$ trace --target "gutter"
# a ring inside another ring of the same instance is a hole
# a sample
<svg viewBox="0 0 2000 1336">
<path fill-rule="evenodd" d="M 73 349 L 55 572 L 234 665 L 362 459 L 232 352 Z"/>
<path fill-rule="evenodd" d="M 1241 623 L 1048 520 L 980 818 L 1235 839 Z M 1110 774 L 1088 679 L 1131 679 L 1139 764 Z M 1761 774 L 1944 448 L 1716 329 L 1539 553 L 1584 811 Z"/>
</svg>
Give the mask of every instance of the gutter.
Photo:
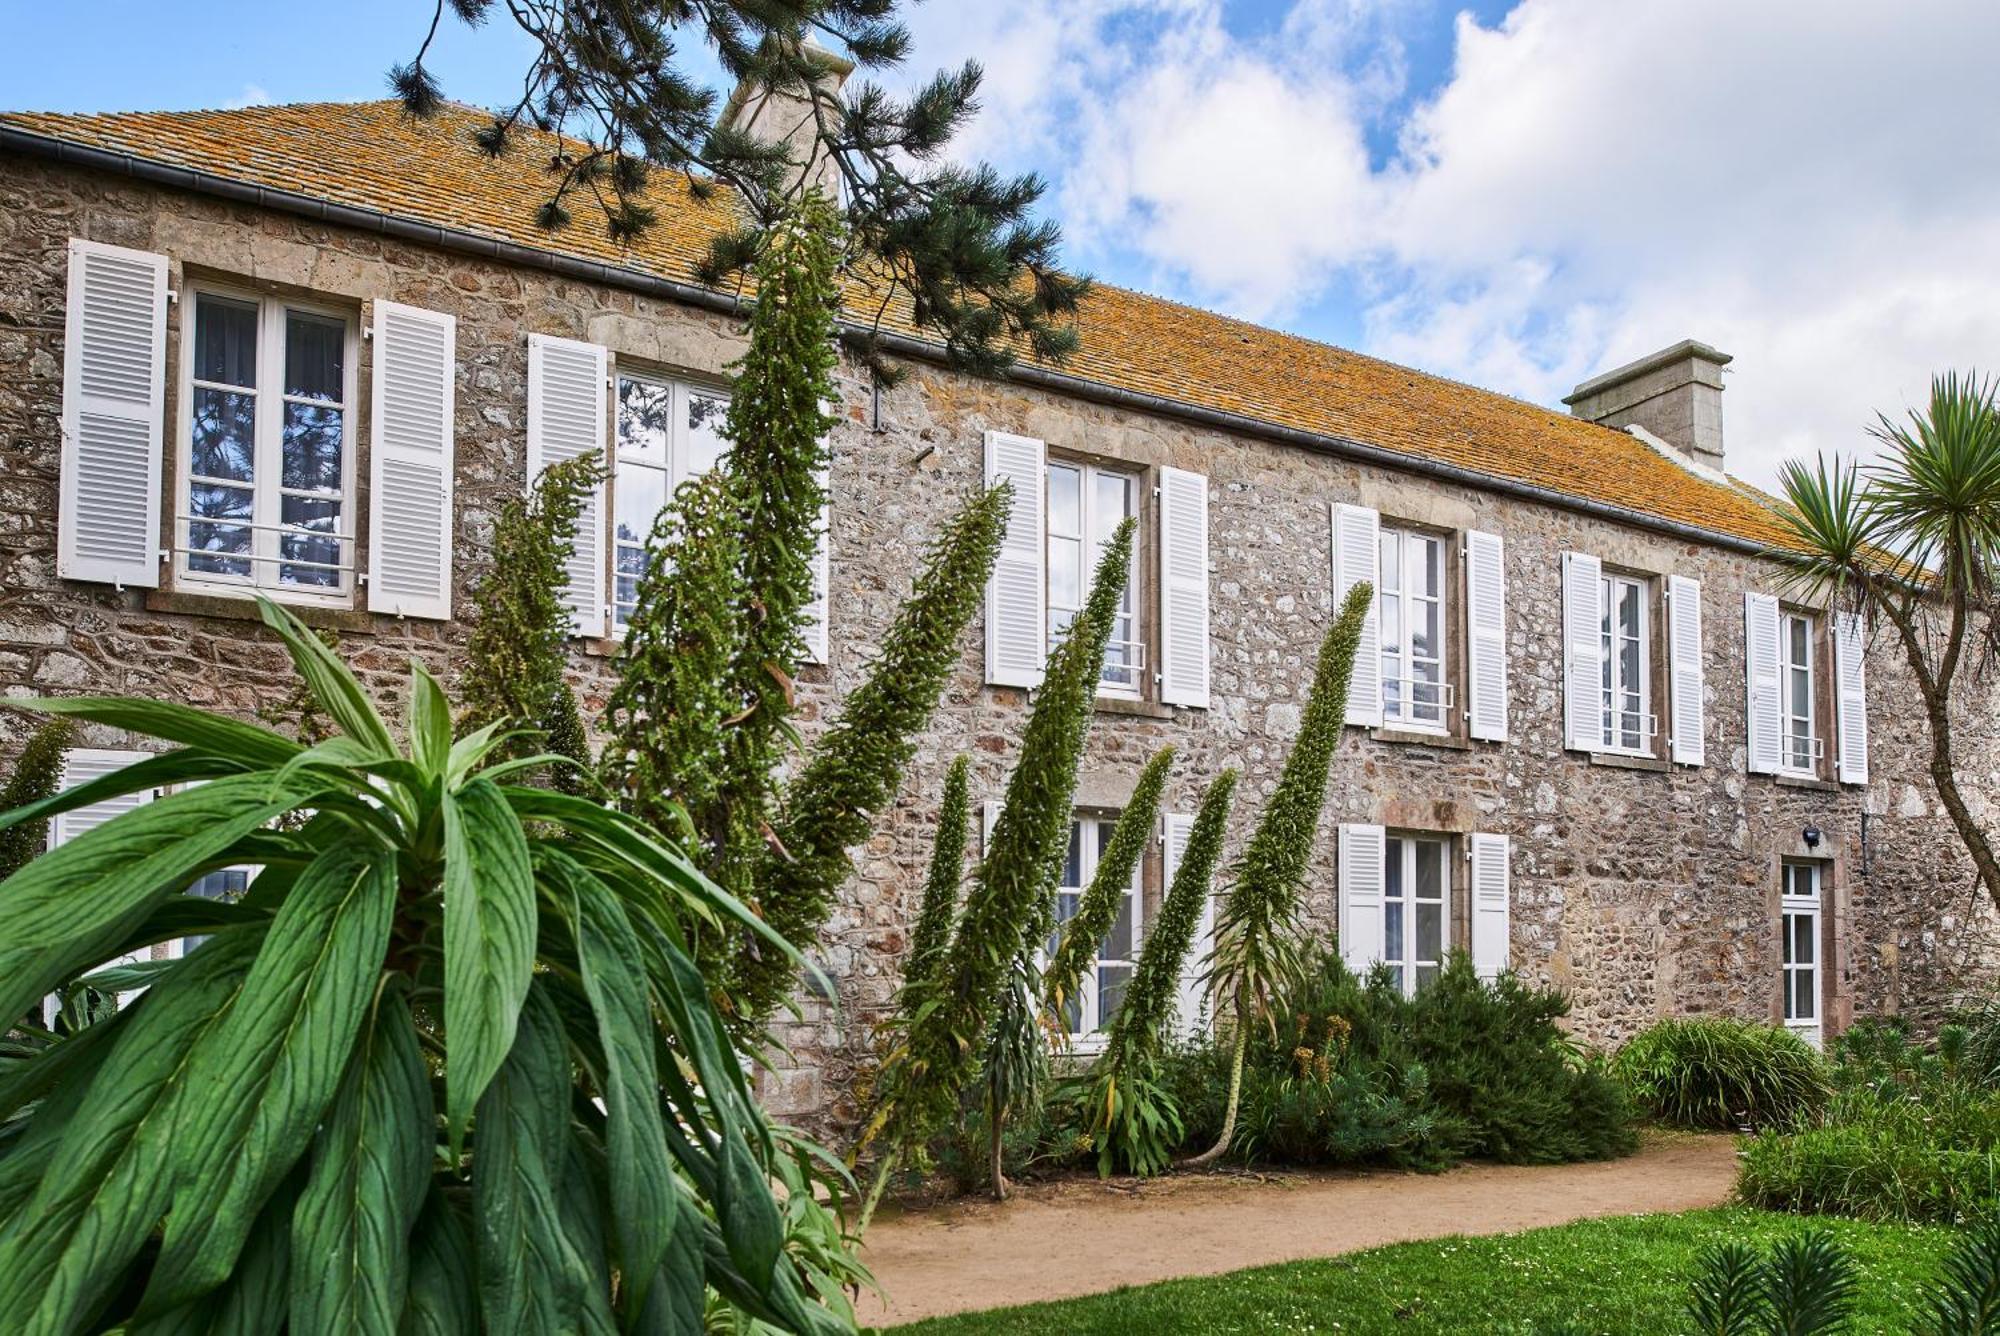
<svg viewBox="0 0 2000 1336">
<path fill-rule="evenodd" d="M 714 312 L 742 315 L 744 304 L 730 294 L 620 266 L 580 258 L 289 191 L 247 183 L 224 176 L 0 125 L 0 150 L 131 178 L 152 185 L 219 198 L 460 254 L 494 260 L 647 295 Z M 1032 364 L 1017 364 L 1006 373 L 1006 379 L 1107 406 L 1132 410 L 1432 478 L 1747 555 L 1769 556 L 1770 548 L 1755 541 L 1510 478 L 1384 448 L 1345 437 L 1302 430 L 1243 415 L 1111 385 Z M 901 355 L 940 365 L 948 364 L 943 344 L 904 334 L 881 331 L 879 344 Z M 843 321 L 845 327 L 866 333 L 868 325 Z"/>
</svg>

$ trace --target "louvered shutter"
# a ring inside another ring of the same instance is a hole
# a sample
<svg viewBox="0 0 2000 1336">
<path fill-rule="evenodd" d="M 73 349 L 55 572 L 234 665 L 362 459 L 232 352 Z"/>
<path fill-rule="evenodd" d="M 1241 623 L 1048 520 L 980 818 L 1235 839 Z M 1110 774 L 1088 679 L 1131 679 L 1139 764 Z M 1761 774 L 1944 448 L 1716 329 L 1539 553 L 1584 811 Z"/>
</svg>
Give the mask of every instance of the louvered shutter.
<svg viewBox="0 0 2000 1336">
<path fill-rule="evenodd" d="M 1367 727 L 1380 726 L 1382 719 L 1381 653 L 1379 620 L 1380 556 L 1380 520 L 1376 510 L 1336 502 L 1332 507 L 1332 553 L 1334 585 L 1334 607 L 1336 614 L 1353 586 L 1365 581 L 1377 590 L 1377 597 L 1370 600 L 1352 670 L 1346 708 L 1346 724 Z"/>
<path fill-rule="evenodd" d="M 1209 548 L 1206 475 L 1164 466 L 1160 474 L 1161 694 L 1162 703 L 1206 709 L 1209 703 Z"/>
<path fill-rule="evenodd" d="M 1868 782 L 1868 749 L 1865 683 L 1865 639 L 1860 617 L 1855 614 L 1835 614 L 1832 621 L 1838 733 L 1837 771 L 1841 783 L 1864 784 Z"/>
<path fill-rule="evenodd" d="M 1682 576 L 1671 576 L 1667 583 L 1667 609 L 1669 622 L 1671 761 L 1697 767 L 1705 762 L 1704 651 L 1702 630 L 1701 587 L 1698 581 Z"/>
<path fill-rule="evenodd" d="M 988 583 L 986 617 L 986 652 L 987 680 L 990 684 L 1034 688 L 1042 682 L 1047 644 L 1045 601 L 1045 447 L 1041 440 L 991 430 L 985 434 L 985 480 L 990 488 L 1004 481 L 1012 484 L 1012 503 L 1000 551 Z"/>
<path fill-rule="evenodd" d="M 1470 951 L 1476 971 L 1482 978 L 1491 979 L 1510 966 L 1510 838 L 1505 834 L 1473 833 L 1469 838 L 1470 892 Z"/>
<path fill-rule="evenodd" d="M 48 847 L 55 848 L 150 802 L 156 794 L 149 789 L 94 803 L 53 817 L 48 825 Z M 61 788 L 66 791 L 101 778 L 149 757 L 150 753 L 124 749 L 71 748 L 65 756 Z M 100 969 L 151 959 L 150 952 L 142 950 L 104 962 Z M 43 1004 L 45 1024 L 51 1021 L 59 1002 L 52 994 Z M 121 994 L 121 1001 L 133 994 Z"/>
<path fill-rule="evenodd" d="M 1779 603 L 1775 597 L 1746 591 L 1745 600 L 1746 723 L 1748 770 L 1752 773 L 1777 773 L 1781 760 L 1781 685 L 1779 665 Z"/>
<path fill-rule="evenodd" d="M 1363 975 L 1380 960 L 1384 942 L 1385 832 L 1381 825 L 1344 824 L 1339 827 L 1337 933 L 1342 960 L 1358 975 Z"/>
<path fill-rule="evenodd" d="M 818 478 L 824 500 L 819 516 L 816 544 L 812 560 L 813 599 L 802 612 L 802 630 L 809 662 L 822 665 L 829 661 L 830 555 L 831 517 L 831 468 L 821 467 Z"/>
<path fill-rule="evenodd" d="M 1508 735 L 1508 674 L 1506 641 L 1504 544 L 1500 536 L 1472 530 L 1465 535 L 1468 648 L 1467 719 L 1469 736 L 1478 740 L 1505 741 Z"/>
<path fill-rule="evenodd" d="M 1595 556 L 1574 552 L 1562 553 L 1564 686 L 1565 690 L 1565 746 L 1595 752 L 1604 742 L 1602 663 L 1602 605 L 1601 564 Z"/>
<path fill-rule="evenodd" d="M 64 578 L 146 588 L 158 587 L 168 265 L 163 256 L 74 238 L 70 239 L 61 429 L 57 574 Z"/>
<path fill-rule="evenodd" d="M 532 333 L 528 337 L 527 466 L 530 487 L 545 469 L 594 451 L 602 455 L 606 448 L 608 404 L 608 351 L 601 345 Z M 606 568 L 603 543 L 605 527 L 601 484 L 586 493 L 578 514 L 575 533 L 565 565 L 567 582 L 564 598 L 577 635 L 601 638 L 606 632 Z"/>
<path fill-rule="evenodd" d="M 993 830 L 997 822 L 1002 805 L 999 801 L 985 801 L 981 807 L 980 838 L 980 848 L 982 860 L 988 850 Z"/>
<path fill-rule="evenodd" d="M 1200 915 L 1189 951 L 1182 961 L 1177 986 L 1175 1027 L 1179 1034 L 1195 1036 L 1201 1028 L 1205 998 L 1204 974 L 1208 957 L 1213 945 L 1215 902 L 1213 896 L 1204 892 Z M 1166 896 L 1171 894 L 1194 823 L 1192 815 L 1168 814 L 1163 819 L 1163 883 L 1162 910 Z"/>
<path fill-rule="evenodd" d="M 372 398 L 369 609 L 398 616 L 449 620 L 453 507 L 455 316 L 377 299 L 373 305 L 373 377 Z"/>
</svg>

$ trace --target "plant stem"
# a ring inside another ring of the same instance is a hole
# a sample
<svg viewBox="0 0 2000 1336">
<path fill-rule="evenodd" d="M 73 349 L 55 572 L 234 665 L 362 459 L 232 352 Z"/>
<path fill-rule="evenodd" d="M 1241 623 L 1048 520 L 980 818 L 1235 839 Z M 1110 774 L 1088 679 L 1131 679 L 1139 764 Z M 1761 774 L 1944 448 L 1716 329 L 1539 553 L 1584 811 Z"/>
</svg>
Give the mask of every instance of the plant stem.
<svg viewBox="0 0 2000 1336">
<path fill-rule="evenodd" d="M 1182 1162 L 1182 1168 L 1198 1168 L 1210 1164 L 1225 1154 L 1233 1138 L 1234 1127 L 1238 1116 L 1243 1071 L 1246 1053 L 1249 1018 L 1239 996 L 1235 1019 L 1235 1033 L 1232 1046 L 1231 1072 L 1223 1126 L 1216 1142 L 1208 1150 Z"/>
</svg>

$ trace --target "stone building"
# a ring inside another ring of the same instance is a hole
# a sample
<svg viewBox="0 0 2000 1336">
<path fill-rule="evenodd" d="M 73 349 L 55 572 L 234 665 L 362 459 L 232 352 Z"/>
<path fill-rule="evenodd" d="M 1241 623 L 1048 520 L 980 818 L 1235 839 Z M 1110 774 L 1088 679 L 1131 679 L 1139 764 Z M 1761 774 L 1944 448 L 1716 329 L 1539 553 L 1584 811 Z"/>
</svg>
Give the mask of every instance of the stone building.
<svg viewBox="0 0 2000 1336">
<path fill-rule="evenodd" d="M 959 375 L 893 310 L 889 343 L 912 373 L 888 389 L 845 367 L 822 568 L 824 614 L 801 696 L 809 730 L 859 681 L 928 539 L 970 491 L 1006 475 L 1021 498 L 987 608 L 893 809 L 884 813 L 817 951 L 840 997 L 807 999 L 769 1093 L 781 1110 L 834 1112 L 898 975 L 946 764 L 970 752 L 979 796 L 999 796 L 1050 635 L 1076 605 L 1095 543 L 1126 513 L 1140 518 L 1140 558 L 1091 729 L 1067 887 L 1080 885 L 1144 758 L 1168 742 L 1179 748 L 1164 829 L 1092 978 L 1078 1025 L 1092 1031 L 1114 1001 L 1163 887 L 1170 847 L 1203 784 L 1226 765 L 1243 769 L 1236 848 L 1276 780 L 1331 607 L 1357 578 L 1381 588 L 1308 889 L 1313 913 L 1356 962 L 1386 961 L 1413 987 L 1449 948 L 1569 990 L 1579 1036 L 1604 1044 L 1665 1013 L 1728 1012 L 1830 1033 L 1862 1013 L 1935 1014 L 1987 976 L 1992 920 L 1928 785 L 1921 719 L 1892 648 L 1829 610 L 1790 602 L 1767 548 L 1784 539 L 1766 498 L 1723 472 L 1723 354 L 1691 341 L 1582 385 L 1563 414 L 1147 296 L 1104 286 L 1086 303 L 1081 354 L 994 380 Z M 8 691 L 154 695 L 254 717 L 288 690 L 286 664 L 245 595 L 261 588 L 339 635 L 341 653 L 383 691 L 399 688 L 412 654 L 448 679 L 459 664 L 495 505 L 546 459 L 604 444 L 618 464 L 577 545 L 575 676 L 587 710 L 604 702 L 639 538 L 670 487 L 714 458 L 724 380 L 744 328 L 732 296 L 698 287 L 690 265 L 727 207 L 657 183 L 658 228 L 628 249 L 583 221 L 551 236 L 531 222 L 547 181 L 533 145 L 490 162 L 469 141 L 479 114 L 456 108 L 423 125 L 376 102 L 168 114 L 0 115 L 0 678 Z M 2000 749 L 1988 700 L 1966 703 L 1966 760 L 1991 794 Z M 75 766 L 111 765 L 134 740 L 100 733 Z"/>
</svg>

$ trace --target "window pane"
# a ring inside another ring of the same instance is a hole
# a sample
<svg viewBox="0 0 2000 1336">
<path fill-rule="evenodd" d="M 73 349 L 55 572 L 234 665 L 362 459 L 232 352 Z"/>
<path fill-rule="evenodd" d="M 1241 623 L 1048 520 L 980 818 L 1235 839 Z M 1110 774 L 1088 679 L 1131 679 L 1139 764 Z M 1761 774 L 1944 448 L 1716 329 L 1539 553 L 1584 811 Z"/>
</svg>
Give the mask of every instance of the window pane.
<svg viewBox="0 0 2000 1336">
<path fill-rule="evenodd" d="M 1051 466 L 1047 471 L 1048 501 L 1049 510 L 1048 527 L 1050 534 L 1077 537 L 1082 536 L 1081 501 L 1081 470 L 1068 466 Z"/>
<path fill-rule="evenodd" d="M 1072 821 L 1066 855 L 1061 874 L 1060 885 L 1071 888 L 1080 888 L 1082 884 L 1082 851 L 1080 823 Z"/>
<path fill-rule="evenodd" d="M 1440 598 L 1442 594 L 1442 540 L 1432 537 L 1425 537 L 1414 540 L 1419 544 L 1416 592 L 1427 598 Z"/>
<path fill-rule="evenodd" d="M 1385 902 L 1384 911 L 1384 933 L 1383 958 L 1397 964 L 1405 958 L 1404 937 L 1404 906 L 1401 900 Z"/>
<path fill-rule="evenodd" d="M 344 410 L 320 405 L 287 402 L 284 408 L 282 485 L 287 488 L 338 491 L 342 489 L 342 450 L 344 427 Z"/>
<path fill-rule="evenodd" d="M 1794 1019 L 1809 1020 L 1816 1017 L 1816 972 L 1811 970 L 1799 970 L 1794 972 L 1795 992 L 1793 1015 Z"/>
<path fill-rule="evenodd" d="M 1816 951 L 1815 916 L 1802 914 L 1794 916 L 1794 928 L 1795 944 L 1793 954 L 1794 961 L 1800 964 L 1809 965 L 1816 961 Z"/>
<path fill-rule="evenodd" d="M 1417 933 L 1415 957 L 1419 960 L 1439 961 L 1443 954 L 1442 904 L 1436 902 L 1420 901 L 1416 907 L 1416 925 Z"/>
<path fill-rule="evenodd" d="M 1400 536 L 1399 532 L 1386 530 L 1380 533 L 1379 546 L 1379 572 L 1381 580 L 1381 587 L 1384 592 L 1395 592 L 1401 590 L 1401 557 Z"/>
<path fill-rule="evenodd" d="M 630 461 L 665 469 L 669 466 L 669 445 L 672 421 L 672 391 L 667 384 L 621 376 L 618 385 L 617 456 L 620 464 Z"/>
<path fill-rule="evenodd" d="M 1443 883 L 1444 847 L 1442 843 L 1433 840 L 1421 840 L 1415 843 L 1416 881 L 1415 895 L 1424 899 L 1441 899 Z"/>
<path fill-rule="evenodd" d="M 255 396 L 197 388 L 193 392 L 191 424 L 191 471 L 195 476 L 243 482 L 253 482 Z"/>
<path fill-rule="evenodd" d="M 1781 964 L 1788 965 L 1794 964 L 1793 947 L 1795 938 L 1794 925 L 1796 915 L 1784 914 L 1781 918 Z"/>
<path fill-rule="evenodd" d="M 1133 966 L 1120 964 L 1101 966 L 1098 971 L 1098 1030 L 1108 1029 L 1122 1002 L 1133 974 Z"/>
<path fill-rule="evenodd" d="M 1434 965 L 1420 965 L 1416 968 L 1415 975 L 1416 988 L 1421 989 L 1434 982 L 1440 972 L 1440 966 Z"/>
<path fill-rule="evenodd" d="M 1790 647 L 1789 660 L 1793 665 L 1804 665 L 1807 661 L 1808 625 L 1805 619 L 1794 617 L 1787 619 L 1787 633 Z"/>
<path fill-rule="evenodd" d="M 1073 611 L 1081 606 L 1082 544 L 1077 539 L 1051 538 L 1048 545 L 1049 574 L 1048 597 L 1051 606 Z"/>
<path fill-rule="evenodd" d="M 705 393 L 691 391 L 688 396 L 687 476 L 692 477 L 713 467 L 727 450 L 728 442 L 723 434 L 726 418 L 728 402 L 725 398 Z"/>
<path fill-rule="evenodd" d="M 1440 656 L 1440 605 L 1435 602 L 1416 602 L 1411 611 L 1411 651 L 1413 659 L 1426 659 L 1437 660 Z"/>
<path fill-rule="evenodd" d="M 666 502 L 666 474 L 662 469 L 638 466 L 624 466 L 619 469 L 614 484 L 614 596 L 616 620 L 622 626 L 636 605 L 638 581 L 648 568 L 646 546 L 655 518 Z"/>
<path fill-rule="evenodd" d="M 1629 582 L 1620 582 L 1620 596 L 1619 619 L 1621 634 L 1627 637 L 1637 638 L 1641 629 L 1641 591 L 1637 584 Z"/>
<path fill-rule="evenodd" d="M 197 483 L 190 488 L 190 514 L 198 518 L 189 524 L 190 570 L 201 573 L 248 577 L 253 569 L 250 561 L 208 554 L 250 554 L 252 546 L 252 532 L 247 523 L 252 517 L 252 492 L 246 488 L 216 486 Z M 224 519 L 243 520 L 243 525 L 212 522 Z"/>
<path fill-rule="evenodd" d="M 1098 954 L 1103 958 L 1127 960 L 1135 958 L 1134 944 L 1133 901 L 1130 895 L 1121 897 L 1117 915 L 1113 925 L 1100 947 Z"/>
<path fill-rule="evenodd" d="M 1118 525 L 1130 512 L 1131 482 L 1126 476 L 1096 472 L 1094 476 L 1093 520 L 1093 540 L 1100 545 L 1108 544 Z"/>
<path fill-rule="evenodd" d="M 287 395 L 339 402 L 344 400 L 344 379 L 345 323 L 331 318 L 287 311 L 285 358 L 286 364 L 285 391 Z"/>
<path fill-rule="evenodd" d="M 256 383 L 256 352 L 258 313 L 256 305 L 202 295 L 197 298 L 193 375 L 195 379 L 237 386 L 254 387 Z"/>
<path fill-rule="evenodd" d="M 1081 894 L 1075 891 L 1059 891 L 1056 903 L 1056 925 L 1051 931 L 1044 947 L 1044 953 L 1049 956 L 1053 956 L 1059 948 L 1062 936 L 1062 927 L 1074 917 L 1081 903 Z"/>
<path fill-rule="evenodd" d="M 342 505 L 339 500 L 285 495 L 282 499 L 281 522 L 287 526 L 296 526 L 312 531 L 310 536 L 287 532 L 280 535 L 280 555 L 285 561 L 319 563 L 311 566 L 279 565 L 280 580 L 284 583 L 304 586 L 338 588 L 342 582 L 342 572 L 323 568 L 340 564 L 343 548 L 338 538 Z"/>
</svg>

